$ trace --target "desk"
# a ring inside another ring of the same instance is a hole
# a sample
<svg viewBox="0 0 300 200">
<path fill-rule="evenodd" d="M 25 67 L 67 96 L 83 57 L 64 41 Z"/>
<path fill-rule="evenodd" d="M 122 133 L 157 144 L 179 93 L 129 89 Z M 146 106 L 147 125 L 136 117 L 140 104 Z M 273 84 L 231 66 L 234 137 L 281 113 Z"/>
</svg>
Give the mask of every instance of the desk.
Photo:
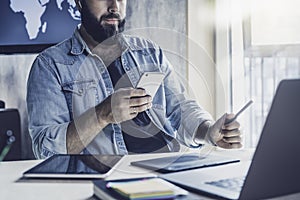
<svg viewBox="0 0 300 200">
<path fill-rule="evenodd" d="M 31 160 L 29 161 L 9 161 L 0 163 L 0 199 L 28 199 L 32 200 L 37 199 L 47 199 L 52 200 L 64 199 L 92 200 L 96 198 L 93 195 L 93 185 L 91 181 L 81 180 L 68 180 L 22 179 L 22 173 L 42 161 L 43 160 Z M 129 155 L 124 158 L 118 167 L 107 179 L 132 178 L 137 177 L 152 176 L 156 174 L 155 172 L 137 167 L 131 166 L 129 162 L 150 158 L 166 156 L 171 155 L 165 153 L 163 154 L 151 154 Z M 250 161 L 253 151 L 245 150 L 217 150 L 212 153 L 219 154 L 225 154 L 229 156 L 237 157 L 244 161 Z M 210 198 L 192 194 L 195 199 L 210 199 Z M 300 199 L 300 195 L 293 199 Z M 179 154 L 177 153 L 170 153 L 173 154 Z"/>
</svg>

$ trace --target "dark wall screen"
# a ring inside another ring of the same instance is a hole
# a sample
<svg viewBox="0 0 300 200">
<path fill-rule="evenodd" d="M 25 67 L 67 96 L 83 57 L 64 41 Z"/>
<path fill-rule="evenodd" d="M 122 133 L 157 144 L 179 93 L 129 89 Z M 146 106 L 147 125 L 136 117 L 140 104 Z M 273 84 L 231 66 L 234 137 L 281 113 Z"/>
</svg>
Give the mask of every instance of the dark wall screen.
<svg viewBox="0 0 300 200">
<path fill-rule="evenodd" d="M 35 0 L 31 1 L 17 0 L 3 0 L 0 9 L 0 25 L 1 29 L 0 34 L 0 53 L 36 53 L 51 45 L 55 44 L 71 36 L 74 30 L 80 21 L 80 15 L 76 8 L 75 1 L 73 0 Z"/>
</svg>

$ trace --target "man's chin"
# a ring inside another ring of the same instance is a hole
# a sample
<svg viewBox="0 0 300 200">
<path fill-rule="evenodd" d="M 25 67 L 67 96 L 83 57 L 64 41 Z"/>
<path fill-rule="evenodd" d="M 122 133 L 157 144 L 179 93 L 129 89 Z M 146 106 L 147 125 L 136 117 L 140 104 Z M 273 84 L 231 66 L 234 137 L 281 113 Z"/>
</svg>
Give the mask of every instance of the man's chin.
<svg viewBox="0 0 300 200">
<path fill-rule="evenodd" d="M 121 21 L 120 24 L 108 24 L 104 21 L 101 22 L 101 27 L 98 28 L 98 30 L 90 31 L 89 33 L 92 37 L 93 39 L 99 43 L 101 43 L 105 41 L 105 43 L 115 43 L 115 40 L 117 40 L 117 38 L 116 36 L 120 33 L 124 31 L 124 29 L 125 21 Z"/>
</svg>

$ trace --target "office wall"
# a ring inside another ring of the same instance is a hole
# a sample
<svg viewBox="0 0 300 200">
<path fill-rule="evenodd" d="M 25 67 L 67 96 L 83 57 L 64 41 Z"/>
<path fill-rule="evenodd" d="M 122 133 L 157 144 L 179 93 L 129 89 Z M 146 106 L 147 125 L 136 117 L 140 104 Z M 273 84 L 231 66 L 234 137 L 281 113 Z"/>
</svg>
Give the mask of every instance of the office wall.
<svg viewBox="0 0 300 200">
<path fill-rule="evenodd" d="M 128 25 L 127 32 L 128 34 L 137 35 L 150 39 L 157 43 L 162 48 L 174 67 L 178 76 L 186 83 L 187 81 L 187 8 L 187 0 L 128 0 L 129 5 L 128 14 L 129 19 L 127 25 Z"/>
<path fill-rule="evenodd" d="M 186 79 L 186 66 L 185 62 L 186 52 L 186 43 L 184 40 L 186 33 L 187 5 L 186 0 L 128 0 L 128 12 L 127 29 L 130 34 L 141 35 L 145 37 L 150 38 L 159 43 L 165 49 L 170 60 L 183 79 Z M 0 55 L 0 99 L 6 101 L 6 107 L 13 108 L 18 108 L 21 116 L 22 142 L 22 157 L 25 159 L 34 158 L 31 149 L 31 141 L 29 137 L 27 123 L 27 115 L 25 99 L 26 95 L 26 83 L 31 65 L 37 54 Z"/>
<path fill-rule="evenodd" d="M 216 92 L 215 83 L 219 76 L 216 72 L 215 57 L 215 0 L 188 0 L 188 15 L 187 13 L 188 21 L 188 58 L 189 62 L 188 69 L 188 77 L 190 89 L 190 95 L 196 99 L 200 105 L 204 107 L 208 111 L 216 118 Z"/>
<path fill-rule="evenodd" d="M 33 158 L 31 147 L 31 140 L 28 133 L 26 103 L 25 99 L 26 97 L 26 81 L 29 73 L 30 67 L 36 55 L 1 55 L 0 58 L 0 99 L 5 101 L 6 105 L 6 108 L 18 108 L 20 114 L 21 120 L 21 132 L 22 158 Z M 0 126 L 1 124 L 4 122 L 0 122 Z"/>
</svg>

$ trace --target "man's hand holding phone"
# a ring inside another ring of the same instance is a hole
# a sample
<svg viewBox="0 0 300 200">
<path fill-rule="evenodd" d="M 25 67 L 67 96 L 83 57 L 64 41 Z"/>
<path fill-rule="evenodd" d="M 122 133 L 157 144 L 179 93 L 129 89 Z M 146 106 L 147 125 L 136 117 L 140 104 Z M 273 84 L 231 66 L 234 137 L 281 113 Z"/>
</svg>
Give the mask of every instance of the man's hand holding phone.
<svg viewBox="0 0 300 200">
<path fill-rule="evenodd" d="M 220 118 L 211 126 L 209 127 L 208 134 L 211 142 L 217 146 L 227 149 L 235 149 L 243 147 L 241 142 L 242 142 L 239 122 L 235 120 L 228 124 L 224 123 L 225 121 L 230 120 L 234 118 L 234 114 L 228 114 L 226 113 Z"/>
<path fill-rule="evenodd" d="M 152 106 L 152 97 L 149 95 L 147 95 L 145 90 L 140 88 L 139 89 L 131 88 L 121 88 L 108 97 L 100 104 L 96 107 L 96 111 L 98 118 L 99 122 L 104 121 L 108 124 L 111 123 L 119 123 L 135 118 L 139 113 L 144 111 L 148 109 Z"/>
</svg>

